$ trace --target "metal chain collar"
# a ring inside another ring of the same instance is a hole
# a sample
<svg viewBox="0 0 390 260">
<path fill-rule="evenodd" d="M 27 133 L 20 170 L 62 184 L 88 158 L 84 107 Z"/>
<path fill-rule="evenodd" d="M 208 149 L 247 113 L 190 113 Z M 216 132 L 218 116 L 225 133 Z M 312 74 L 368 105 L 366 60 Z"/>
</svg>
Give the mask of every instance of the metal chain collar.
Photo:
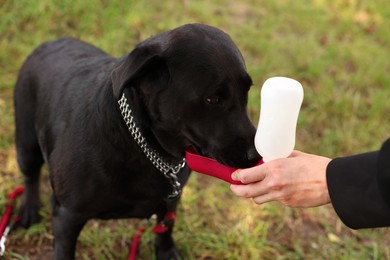
<svg viewBox="0 0 390 260">
<path fill-rule="evenodd" d="M 181 193 L 181 185 L 177 177 L 178 172 L 186 165 L 186 161 L 184 157 L 179 164 L 175 165 L 168 163 L 162 159 L 160 155 L 154 150 L 150 148 L 146 142 L 145 138 L 140 131 L 140 130 L 136 125 L 132 112 L 125 96 L 123 92 L 121 99 L 118 102 L 121 113 L 130 133 L 141 149 L 147 157 L 159 171 L 163 173 L 164 175 L 169 181 L 172 187 L 172 191 L 170 195 L 168 195 L 168 199 L 174 199 L 178 197 Z"/>
</svg>

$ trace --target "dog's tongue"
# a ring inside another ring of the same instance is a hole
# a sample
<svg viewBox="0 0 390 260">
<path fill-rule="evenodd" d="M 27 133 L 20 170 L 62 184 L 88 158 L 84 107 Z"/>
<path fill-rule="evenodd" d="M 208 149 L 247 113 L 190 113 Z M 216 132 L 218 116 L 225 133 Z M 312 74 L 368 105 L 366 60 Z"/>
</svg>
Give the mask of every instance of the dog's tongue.
<svg viewBox="0 0 390 260">
<path fill-rule="evenodd" d="M 219 163 L 215 160 L 210 158 L 199 155 L 191 148 L 186 151 L 186 160 L 189 168 L 197 172 L 211 176 L 225 181 L 232 184 L 243 184 L 238 181 L 234 181 L 231 177 L 232 173 L 237 170 L 237 168 L 233 168 Z M 264 163 L 261 160 L 257 165 Z"/>
</svg>

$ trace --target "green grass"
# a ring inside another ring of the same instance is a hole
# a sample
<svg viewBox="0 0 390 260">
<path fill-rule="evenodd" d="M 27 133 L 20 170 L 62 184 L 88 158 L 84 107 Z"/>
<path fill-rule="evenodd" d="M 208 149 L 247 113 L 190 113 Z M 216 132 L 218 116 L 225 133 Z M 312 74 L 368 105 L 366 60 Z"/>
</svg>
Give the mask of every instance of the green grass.
<svg viewBox="0 0 390 260">
<path fill-rule="evenodd" d="M 136 43 L 154 34 L 191 22 L 205 23 L 219 27 L 229 33 L 242 52 L 254 83 L 249 100 L 249 112 L 256 125 L 260 108 L 259 94 L 262 83 L 269 77 L 277 75 L 289 76 L 300 81 L 305 88 L 305 97 L 298 124 L 297 137 L 297 149 L 333 157 L 377 149 L 389 133 L 390 95 L 390 33 L 390 6 L 386 0 L 361 1 L 347 0 L 290 1 L 286 0 L 264 1 L 251 0 L 235 1 L 199 1 L 183 0 L 119 1 L 97 0 L 84 1 L 56 0 L 34 1 L 20 0 L 0 1 L 0 214 L 5 205 L 7 193 L 22 182 L 15 158 L 12 92 L 19 69 L 23 61 L 36 46 L 45 41 L 65 36 L 76 37 L 94 44 L 115 56 L 120 56 L 130 51 Z M 186 189 L 178 211 L 179 216 L 174 235 L 178 248 L 185 259 L 390 259 L 390 236 L 387 229 L 353 231 L 345 227 L 338 219 L 330 205 L 312 209 L 289 209 L 275 203 L 258 206 L 249 201 L 234 196 L 226 184 L 194 173 Z M 134 220 L 90 221 L 80 236 L 78 247 L 78 259 L 125 259 L 132 236 L 140 223 Z M 42 210 L 43 222 L 27 230 L 19 229 L 10 236 L 8 256 L 12 259 L 44 259 L 50 257 L 52 241 L 49 202 L 50 187 L 45 173 L 42 185 L 44 206 Z M 140 250 L 141 259 L 153 259 L 153 235 L 147 232 L 143 238 Z"/>
</svg>

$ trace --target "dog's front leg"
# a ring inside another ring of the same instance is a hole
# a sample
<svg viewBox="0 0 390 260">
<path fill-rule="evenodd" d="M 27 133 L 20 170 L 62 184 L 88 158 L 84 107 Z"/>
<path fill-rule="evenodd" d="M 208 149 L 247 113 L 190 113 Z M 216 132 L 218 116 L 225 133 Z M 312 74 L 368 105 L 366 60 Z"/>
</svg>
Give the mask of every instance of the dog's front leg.
<svg viewBox="0 0 390 260">
<path fill-rule="evenodd" d="M 182 259 L 175 246 L 172 236 L 172 234 L 176 217 L 175 212 L 176 204 L 171 211 L 161 212 L 157 213 L 157 219 L 160 226 L 166 227 L 166 230 L 159 232 L 155 232 L 156 234 L 155 247 L 156 259 L 161 260 L 171 260 Z"/>
<path fill-rule="evenodd" d="M 53 198 L 53 220 L 54 242 L 54 252 L 53 259 L 58 260 L 68 260 L 75 259 L 75 254 L 77 239 L 81 230 L 87 221 L 86 217 L 79 214 L 73 213 L 67 210 L 67 209 L 60 205 Z"/>
</svg>

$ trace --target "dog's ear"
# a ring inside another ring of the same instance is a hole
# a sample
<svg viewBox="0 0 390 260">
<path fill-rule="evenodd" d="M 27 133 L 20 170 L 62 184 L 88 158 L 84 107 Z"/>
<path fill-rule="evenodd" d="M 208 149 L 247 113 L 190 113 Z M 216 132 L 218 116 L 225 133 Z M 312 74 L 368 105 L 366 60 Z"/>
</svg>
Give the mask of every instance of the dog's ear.
<svg viewBox="0 0 390 260">
<path fill-rule="evenodd" d="M 118 100 L 121 96 L 125 87 L 130 85 L 145 74 L 149 69 L 153 67 L 162 62 L 162 59 L 159 54 L 162 51 L 156 46 L 144 46 L 146 45 L 137 47 L 125 58 L 124 62 L 112 71 L 111 76 L 114 97 Z"/>
</svg>

